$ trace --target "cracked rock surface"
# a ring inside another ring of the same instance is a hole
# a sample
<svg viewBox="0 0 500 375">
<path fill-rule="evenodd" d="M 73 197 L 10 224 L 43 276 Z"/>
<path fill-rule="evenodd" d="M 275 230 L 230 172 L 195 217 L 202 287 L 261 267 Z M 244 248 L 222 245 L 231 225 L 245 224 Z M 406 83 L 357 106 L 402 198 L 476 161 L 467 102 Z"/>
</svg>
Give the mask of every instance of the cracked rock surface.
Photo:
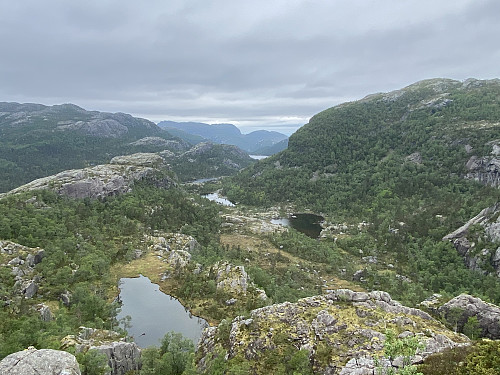
<svg viewBox="0 0 500 375">
<path fill-rule="evenodd" d="M 79 375 L 81 374 L 77 360 L 73 355 L 67 352 L 49 349 L 44 349 L 38 350 L 33 347 L 31 347 L 26 350 L 10 354 L 0 362 L 0 374 L 19 375 Z"/>
</svg>

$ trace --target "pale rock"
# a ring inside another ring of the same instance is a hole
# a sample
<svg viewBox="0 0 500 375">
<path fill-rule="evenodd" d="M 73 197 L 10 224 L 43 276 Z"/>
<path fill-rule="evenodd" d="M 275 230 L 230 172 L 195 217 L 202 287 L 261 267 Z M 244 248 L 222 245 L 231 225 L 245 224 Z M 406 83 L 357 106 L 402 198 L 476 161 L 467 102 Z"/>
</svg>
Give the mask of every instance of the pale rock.
<svg viewBox="0 0 500 375">
<path fill-rule="evenodd" d="M 42 349 L 38 350 L 33 347 L 31 347 L 26 350 L 10 354 L 0 362 L 0 374 L 11 375 L 81 375 L 79 365 L 74 355 L 63 351 L 48 349 Z"/>
</svg>

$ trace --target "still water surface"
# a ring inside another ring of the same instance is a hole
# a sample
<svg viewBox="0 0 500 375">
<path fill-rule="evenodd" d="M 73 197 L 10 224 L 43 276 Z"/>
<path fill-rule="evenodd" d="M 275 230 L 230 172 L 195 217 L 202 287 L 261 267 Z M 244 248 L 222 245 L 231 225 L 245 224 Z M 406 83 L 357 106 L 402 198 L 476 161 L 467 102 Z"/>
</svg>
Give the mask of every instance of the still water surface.
<svg viewBox="0 0 500 375">
<path fill-rule="evenodd" d="M 127 329 L 129 335 L 134 337 L 134 340 L 140 348 L 144 348 L 150 346 L 159 346 L 160 341 L 167 332 L 173 331 L 179 333 L 192 340 L 196 344 L 199 339 L 204 328 L 208 326 L 207 322 L 203 319 L 192 316 L 178 300 L 160 291 L 159 286 L 151 282 L 148 277 L 141 276 L 137 278 L 122 278 L 119 285 L 120 289 L 120 298 L 122 302 L 121 311 L 118 315 L 118 319 L 124 318 L 127 315 L 131 317 L 131 327 Z"/>
<path fill-rule="evenodd" d="M 303 233 L 312 238 L 319 238 L 322 228 L 320 223 L 325 219 L 321 216 L 313 214 L 302 213 L 300 214 L 295 214 L 291 215 L 287 218 L 272 219 L 271 223 L 275 224 L 279 224 L 285 226 L 290 226 L 298 231 Z"/>
</svg>

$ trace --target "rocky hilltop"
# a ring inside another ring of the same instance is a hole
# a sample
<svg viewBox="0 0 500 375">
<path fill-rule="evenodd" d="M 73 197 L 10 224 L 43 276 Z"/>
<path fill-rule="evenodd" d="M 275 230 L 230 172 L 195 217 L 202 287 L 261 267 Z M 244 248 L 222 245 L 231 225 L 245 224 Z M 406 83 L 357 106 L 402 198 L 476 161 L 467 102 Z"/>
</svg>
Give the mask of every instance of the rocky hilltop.
<svg viewBox="0 0 500 375">
<path fill-rule="evenodd" d="M 36 104 L 0 103 L 0 173 L 3 177 L 0 183 L 0 192 L 4 192 L 34 179 L 54 174 L 65 170 L 105 163 L 114 156 L 142 152 L 158 152 L 169 148 L 187 150 L 190 146 L 186 142 L 176 139 L 150 121 L 122 113 L 112 113 L 89 111 L 72 104 L 48 106 Z"/>
<path fill-rule="evenodd" d="M 50 106 L 29 103 L 25 104 L 0 102 L 0 120 L 3 127 L 17 128 L 28 127 L 37 121 L 50 122 L 57 120 L 55 129 L 61 131 L 78 131 L 95 137 L 106 138 L 118 138 L 130 132 L 158 132 L 158 127 L 152 122 L 145 119 L 137 118 L 125 113 L 110 113 L 94 111 L 88 111 L 80 107 L 73 104 L 66 104 Z"/>
<path fill-rule="evenodd" d="M 258 373 L 273 372 L 272 356 L 283 356 L 291 350 L 305 350 L 316 373 L 328 374 L 373 374 L 376 366 L 375 360 L 383 356 L 383 350 L 387 332 L 391 329 L 399 338 L 416 337 L 424 345 L 413 360 L 418 363 L 431 354 L 460 345 L 467 345 L 469 341 L 465 336 L 451 332 L 440 323 L 421 310 L 404 306 L 393 300 L 386 292 L 355 292 L 341 288 L 326 295 L 304 298 L 295 303 L 286 302 L 261 308 L 251 312 L 250 316 L 236 318 L 228 326 L 225 321 L 218 326 L 206 329 L 200 341 L 198 352 L 198 365 L 203 369 L 207 364 L 211 355 L 223 349 L 229 361 L 233 358 L 250 361 Z M 401 366 L 401 361 L 395 360 L 391 362 L 384 362 L 384 366 Z"/>
<path fill-rule="evenodd" d="M 12 190 L 5 195 L 9 195 L 31 190 L 44 189 L 50 189 L 55 191 L 59 194 L 74 198 L 98 198 L 125 193 L 131 190 L 134 182 L 146 179 L 150 179 L 158 186 L 167 188 L 176 184 L 173 178 L 160 174 L 168 170 L 168 166 L 164 163 L 164 159 L 156 154 L 140 153 L 136 154 L 116 157 L 111 160 L 110 164 L 101 165 L 77 170 L 70 170 L 59 173 L 55 175 L 36 180 Z"/>
<path fill-rule="evenodd" d="M 234 145 L 217 144 L 210 142 L 202 142 L 197 144 L 189 149 L 179 153 L 163 152 L 161 154 L 172 167 L 182 181 L 188 181 L 193 179 L 225 176 L 232 175 L 255 162 L 249 155 Z"/>
</svg>

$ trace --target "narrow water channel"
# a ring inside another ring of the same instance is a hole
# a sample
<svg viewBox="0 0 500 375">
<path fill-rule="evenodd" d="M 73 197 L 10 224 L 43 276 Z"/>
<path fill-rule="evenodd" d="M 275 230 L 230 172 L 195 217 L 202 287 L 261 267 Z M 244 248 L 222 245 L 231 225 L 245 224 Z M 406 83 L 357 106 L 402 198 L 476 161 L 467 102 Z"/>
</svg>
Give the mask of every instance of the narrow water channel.
<svg viewBox="0 0 500 375">
<path fill-rule="evenodd" d="M 173 331 L 179 333 L 188 338 L 192 339 L 196 345 L 204 328 L 208 325 L 205 320 L 191 315 L 178 300 L 160 291 L 159 286 L 151 282 L 150 279 L 141 275 L 139 278 L 122 278 L 119 285 L 120 291 L 120 298 L 122 302 L 121 310 L 117 318 L 121 319 L 127 316 L 131 317 L 131 327 L 126 329 L 131 337 L 132 336 L 139 347 L 144 348 L 150 346 L 159 346 L 161 340 L 167 332 Z"/>
<path fill-rule="evenodd" d="M 203 196 L 204 197 L 219 204 L 226 206 L 230 206 L 232 207 L 236 205 L 234 204 L 226 198 L 222 196 L 219 195 L 218 192 L 214 192 Z"/>
</svg>

